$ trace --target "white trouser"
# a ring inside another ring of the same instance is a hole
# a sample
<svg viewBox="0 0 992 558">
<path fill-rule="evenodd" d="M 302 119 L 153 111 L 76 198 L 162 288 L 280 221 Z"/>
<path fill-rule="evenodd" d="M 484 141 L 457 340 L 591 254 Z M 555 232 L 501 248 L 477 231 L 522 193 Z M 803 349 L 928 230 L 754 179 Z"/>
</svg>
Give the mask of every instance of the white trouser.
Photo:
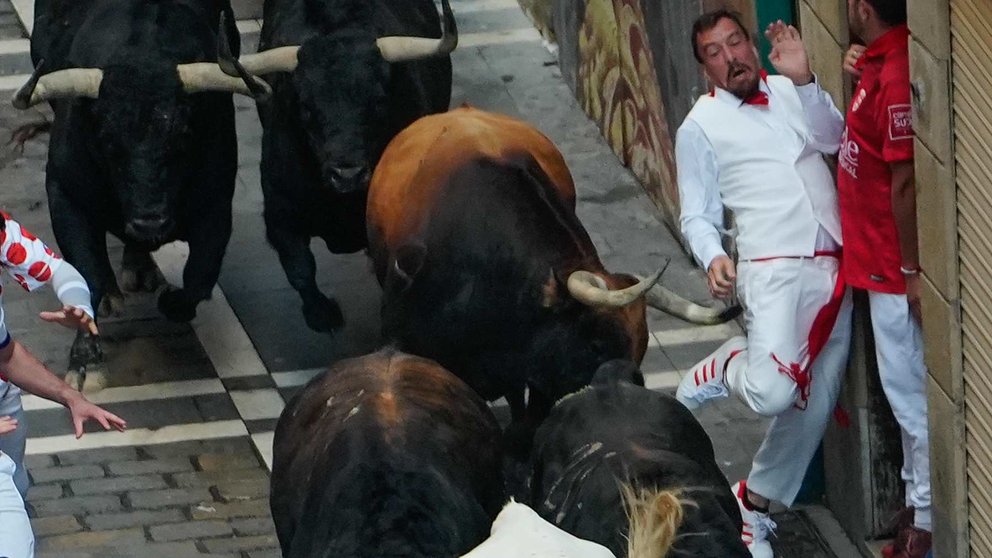
<svg viewBox="0 0 992 558">
<path fill-rule="evenodd" d="M 0 557 L 11 558 L 34 558 L 34 538 L 29 519 L 21 496 L 14 484 L 13 477 L 15 470 L 14 462 L 5 453 L 0 453 Z"/>
<path fill-rule="evenodd" d="M 877 360 L 882 387 L 901 430 L 904 459 L 901 475 L 906 485 L 906 505 L 915 507 L 915 525 L 920 529 L 931 530 L 931 507 L 927 401 L 926 390 L 927 369 L 924 363 L 921 327 L 911 316 L 906 295 L 869 292 L 870 313 L 875 342 Z"/>
<path fill-rule="evenodd" d="M 29 480 L 26 467 L 24 465 L 24 459 L 27 434 L 27 425 L 21 399 L 21 392 L 16 386 L 10 385 L 10 389 L 6 396 L 0 398 L 0 416 L 10 416 L 19 422 L 16 431 L 0 436 L 0 451 L 8 455 L 17 467 L 14 476 L 14 482 L 22 497 L 25 498 L 29 487 Z"/>
<path fill-rule="evenodd" d="M 738 293 L 745 310 L 744 318 L 747 330 L 747 350 L 730 361 L 725 379 L 729 389 L 759 414 L 774 418 L 754 459 L 747 487 L 765 498 L 791 505 L 800 489 L 809 464 L 818 448 L 834 410 L 847 363 L 851 333 L 851 292 L 846 292 L 834 326 L 826 343 L 808 371 L 810 380 L 808 396 L 804 401 L 802 392 L 789 368 L 806 369 L 808 362 L 808 339 L 813 322 L 822 307 L 830 301 L 835 290 L 840 263 L 836 258 L 825 256 L 812 258 L 783 258 L 759 262 L 742 262 L 738 267 Z"/>
</svg>

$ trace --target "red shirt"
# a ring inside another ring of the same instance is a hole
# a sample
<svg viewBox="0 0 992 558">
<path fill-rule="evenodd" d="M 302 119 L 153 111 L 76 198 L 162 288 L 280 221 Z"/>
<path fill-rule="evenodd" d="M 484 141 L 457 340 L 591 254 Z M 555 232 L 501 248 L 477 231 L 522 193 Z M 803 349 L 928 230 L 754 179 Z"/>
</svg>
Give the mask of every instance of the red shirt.
<svg viewBox="0 0 992 558">
<path fill-rule="evenodd" d="M 869 45 L 858 64 L 862 72 L 847 113 L 846 126 L 838 158 L 838 179 L 839 201 L 843 239 L 845 279 L 852 286 L 878 292 L 900 294 L 906 292 L 905 280 L 900 270 L 902 259 L 891 199 L 891 164 L 912 159 L 914 154 L 909 74 L 908 46 L 909 32 L 907 26 L 902 25 L 892 29 Z"/>
</svg>

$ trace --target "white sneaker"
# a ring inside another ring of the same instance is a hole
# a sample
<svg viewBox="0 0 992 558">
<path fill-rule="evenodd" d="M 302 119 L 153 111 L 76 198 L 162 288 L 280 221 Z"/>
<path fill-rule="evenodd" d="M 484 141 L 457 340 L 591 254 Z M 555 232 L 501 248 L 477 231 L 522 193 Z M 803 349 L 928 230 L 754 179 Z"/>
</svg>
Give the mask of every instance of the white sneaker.
<svg viewBox="0 0 992 558">
<path fill-rule="evenodd" d="M 728 340 L 713 353 L 698 363 L 687 373 L 678 386 L 676 393 L 676 399 L 690 410 L 695 410 L 708 400 L 729 395 L 725 380 L 726 365 L 729 361 L 747 348 L 746 338 L 742 336 L 735 336 Z"/>
<path fill-rule="evenodd" d="M 743 522 L 742 533 L 742 540 L 753 558 L 774 558 L 774 554 L 771 546 L 767 539 L 769 534 L 773 534 L 778 525 L 771 519 L 768 514 L 750 510 L 745 507 L 744 502 L 747 492 L 746 481 L 741 481 L 732 486 L 732 491 L 738 503 Z"/>
</svg>

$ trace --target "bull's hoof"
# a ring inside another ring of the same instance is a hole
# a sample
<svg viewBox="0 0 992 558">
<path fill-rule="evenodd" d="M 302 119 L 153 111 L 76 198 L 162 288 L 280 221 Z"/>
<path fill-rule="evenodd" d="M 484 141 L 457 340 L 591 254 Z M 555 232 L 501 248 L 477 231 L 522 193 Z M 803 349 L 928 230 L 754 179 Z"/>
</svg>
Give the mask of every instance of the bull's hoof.
<svg viewBox="0 0 992 558">
<path fill-rule="evenodd" d="M 124 291 L 131 292 L 153 292 L 164 283 L 155 267 L 149 268 L 129 268 L 125 267 L 122 271 L 121 278 L 121 287 Z"/>
<path fill-rule="evenodd" d="M 196 315 L 196 302 L 191 300 L 183 289 L 168 288 L 159 296 L 158 303 L 158 310 L 169 320 L 175 322 L 190 322 Z"/>
<path fill-rule="evenodd" d="M 99 365 L 86 370 L 83 376 L 83 382 L 81 391 L 85 393 L 94 393 L 103 390 L 107 385 L 107 372 L 105 366 Z"/>
<path fill-rule="evenodd" d="M 104 358 L 99 337 L 88 333 L 78 332 L 70 350 L 69 361 L 69 371 L 81 371 L 103 364 Z"/>
<path fill-rule="evenodd" d="M 304 315 L 305 320 L 309 328 L 315 331 L 325 333 L 331 333 L 341 328 L 344 324 L 344 319 L 340 307 L 336 301 L 321 295 L 318 300 L 309 303 L 304 302 L 302 310 Z"/>
<path fill-rule="evenodd" d="M 66 373 L 64 377 L 64 381 L 73 389 L 78 391 L 82 391 L 83 385 L 83 375 L 81 371 L 75 370 L 71 370 Z"/>
<path fill-rule="evenodd" d="M 121 317 L 125 307 L 124 297 L 120 294 L 108 294 L 103 296 L 98 309 L 98 317 Z"/>
<path fill-rule="evenodd" d="M 77 390 L 91 393 L 102 390 L 106 385 L 106 368 L 104 362 L 104 357 L 99 337 L 86 333 L 78 332 L 70 351 L 69 360 L 69 369 L 64 379 L 70 386 Z"/>
</svg>

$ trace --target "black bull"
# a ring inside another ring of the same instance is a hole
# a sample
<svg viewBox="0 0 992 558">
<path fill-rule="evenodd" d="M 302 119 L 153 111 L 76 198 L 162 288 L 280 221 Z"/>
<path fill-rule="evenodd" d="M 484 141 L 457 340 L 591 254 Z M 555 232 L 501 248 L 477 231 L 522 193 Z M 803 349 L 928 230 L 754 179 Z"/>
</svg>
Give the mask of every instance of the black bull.
<svg viewBox="0 0 992 558">
<path fill-rule="evenodd" d="M 365 203 L 369 178 L 387 142 L 420 116 L 447 110 L 450 101 L 451 65 L 448 54 L 458 42 L 454 19 L 448 0 L 443 0 L 443 29 L 432 0 L 265 0 L 259 53 L 241 57 L 239 68 L 231 58 L 225 66 L 230 75 L 262 74 L 274 90 L 271 100 L 257 106 L 263 129 L 261 172 L 267 238 L 277 252 L 290 284 L 301 296 L 305 321 L 311 329 L 332 332 L 344 323 L 339 304 L 319 291 L 315 279 L 315 261 L 310 249 L 310 237 L 319 236 L 333 253 L 352 253 L 365 247 Z"/>
<path fill-rule="evenodd" d="M 655 496 L 667 490 L 675 491 L 682 503 L 674 535 L 665 537 L 671 548 L 667 553 L 659 547 L 643 556 L 690 556 L 698 558 L 750 558 L 750 553 L 741 540 L 741 516 L 726 479 L 716 464 L 711 440 L 690 412 L 672 397 L 643 388 L 643 378 L 632 362 L 614 361 L 603 365 L 594 377 L 591 387 L 562 399 L 537 431 L 534 444 L 530 500 L 534 509 L 548 521 L 578 537 L 604 545 L 617 556 L 627 556 L 629 521 L 632 500 L 641 500 L 641 505 L 658 507 L 646 517 L 671 514 Z M 625 495 L 620 486 L 634 488 Z"/>
<path fill-rule="evenodd" d="M 92 290 L 93 306 L 104 313 L 120 311 L 120 286 L 127 290 L 154 290 L 159 284 L 149 251 L 175 239 L 188 240 L 190 250 L 181 288 L 167 288 L 158 298 L 159 309 L 171 320 L 186 321 L 194 317 L 197 304 L 211 295 L 231 231 L 231 205 L 237 165 L 237 149 L 231 92 L 265 94 L 265 85 L 227 77 L 215 63 L 220 12 L 231 10 L 227 1 L 176 0 L 149 2 L 142 0 L 60 0 L 38 3 L 31 48 L 37 71 L 14 99 L 19 109 L 49 100 L 54 108 L 46 181 L 53 231 L 66 260 L 79 269 Z M 69 367 L 81 368 L 101 360 L 96 339 L 76 337 Z M 124 241 L 122 285 L 118 284 L 107 253 L 106 235 L 108 231 Z M 236 38 L 228 47 L 236 51 L 240 48 Z M 100 380 L 88 374 L 87 382 Z"/>
<path fill-rule="evenodd" d="M 470 550 L 488 536 L 491 522 L 506 499 L 500 470 L 499 427 L 487 405 L 468 386 L 434 362 L 388 349 L 367 356 L 337 362 L 327 373 L 314 379 L 283 411 L 275 432 L 271 509 L 285 558 L 321 557 L 334 558 L 454 558 Z"/>
</svg>

